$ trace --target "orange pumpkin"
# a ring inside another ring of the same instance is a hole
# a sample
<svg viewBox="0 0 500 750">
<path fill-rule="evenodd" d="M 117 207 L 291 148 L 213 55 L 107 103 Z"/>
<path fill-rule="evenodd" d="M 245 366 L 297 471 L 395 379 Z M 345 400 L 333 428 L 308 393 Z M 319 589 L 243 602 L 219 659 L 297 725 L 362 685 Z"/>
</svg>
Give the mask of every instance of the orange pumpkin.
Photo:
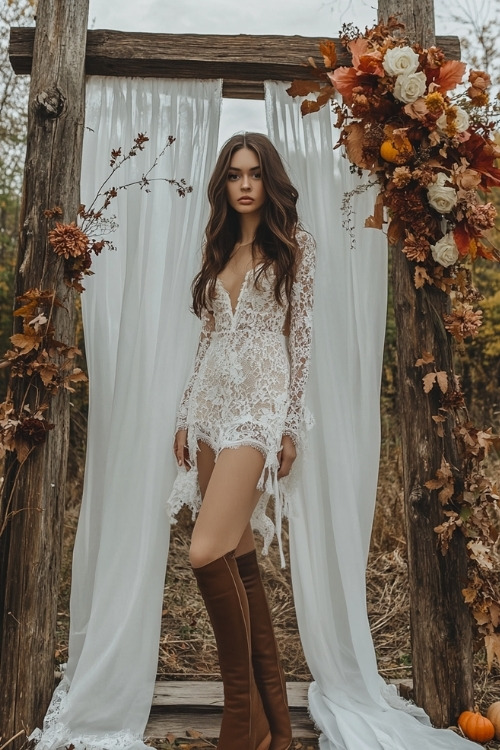
<svg viewBox="0 0 500 750">
<path fill-rule="evenodd" d="M 404 164 L 409 161 L 413 154 L 413 148 L 408 138 L 400 136 L 387 139 L 380 145 L 380 155 L 386 162 L 397 164 Z"/>
<path fill-rule="evenodd" d="M 465 736 L 474 741 L 483 743 L 491 740 L 495 735 L 495 729 L 491 721 L 479 712 L 465 711 L 460 714 L 458 720 L 458 724 Z"/>
<path fill-rule="evenodd" d="M 496 701 L 489 707 L 487 713 L 487 717 L 492 723 L 494 727 L 495 731 L 495 738 L 500 741 L 500 701 Z"/>
</svg>

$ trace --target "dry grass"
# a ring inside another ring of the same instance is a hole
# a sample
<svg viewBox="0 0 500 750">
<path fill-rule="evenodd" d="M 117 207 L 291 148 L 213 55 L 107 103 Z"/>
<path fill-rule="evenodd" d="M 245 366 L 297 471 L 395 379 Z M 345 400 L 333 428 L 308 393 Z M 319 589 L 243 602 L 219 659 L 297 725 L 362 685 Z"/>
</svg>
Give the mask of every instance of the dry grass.
<svg viewBox="0 0 500 750">
<path fill-rule="evenodd" d="M 406 556 L 402 507 L 399 451 L 387 435 L 383 445 L 378 496 L 367 575 L 367 596 L 368 610 L 380 672 L 385 679 L 411 678 L 411 654 Z M 204 607 L 188 564 L 188 552 L 191 524 L 189 514 L 181 514 L 178 523 L 172 530 L 160 642 L 158 679 L 219 679 L 215 646 Z M 309 680 L 310 676 L 301 647 L 291 592 L 289 568 L 281 570 L 277 548 L 274 544 L 269 556 L 260 559 L 287 680 Z M 67 511 L 64 564 L 60 599 L 57 655 L 60 662 L 67 657 L 67 640 L 70 567 L 70 552 L 77 520 L 77 510 L 73 507 Z M 491 702 L 500 699 L 499 670 L 487 673 L 484 652 L 481 648 L 475 655 L 475 697 L 478 707 L 484 711 Z M 500 743 L 491 743 L 488 748 L 500 748 Z"/>
</svg>

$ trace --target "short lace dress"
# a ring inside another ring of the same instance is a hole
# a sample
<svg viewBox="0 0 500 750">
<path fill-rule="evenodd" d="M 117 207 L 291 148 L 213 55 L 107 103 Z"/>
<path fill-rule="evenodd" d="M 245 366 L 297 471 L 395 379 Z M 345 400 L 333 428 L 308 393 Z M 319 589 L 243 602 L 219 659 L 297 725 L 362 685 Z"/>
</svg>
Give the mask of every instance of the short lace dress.
<svg viewBox="0 0 500 750">
<path fill-rule="evenodd" d="M 287 515 L 293 491 L 293 469 L 288 477 L 278 480 L 278 455 L 283 435 L 289 435 L 297 446 L 302 448 L 306 429 L 312 424 L 312 417 L 305 410 L 305 388 L 308 375 L 312 334 L 313 288 L 315 264 L 315 242 L 308 233 L 301 231 L 296 234 L 300 251 L 295 280 L 292 287 L 290 307 L 279 305 L 274 296 L 273 273 L 269 269 L 254 283 L 259 266 L 249 271 L 244 278 L 234 311 L 228 292 L 218 278 L 216 284 L 216 294 L 211 303 L 212 310 L 203 310 L 200 338 L 193 369 L 179 407 L 175 431 L 186 429 L 191 470 L 180 467 L 166 508 L 172 519 L 184 504 L 190 507 L 194 517 L 201 504 L 196 463 L 198 441 L 203 441 L 212 448 L 217 456 L 222 449 L 251 446 L 261 451 L 265 458 L 265 464 L 257 487 L 263 493 L 252 517 L 252 526 L 263 535 L 265 554 L 276 530 L 283 564 L 281 541 L 281 522 L 283 514 Z M 270 496 L 275 500 L 274 524 L 265 512 Z M 289 313 L 289 336 L 285 338 L 284 331 Z"/>
</svg>

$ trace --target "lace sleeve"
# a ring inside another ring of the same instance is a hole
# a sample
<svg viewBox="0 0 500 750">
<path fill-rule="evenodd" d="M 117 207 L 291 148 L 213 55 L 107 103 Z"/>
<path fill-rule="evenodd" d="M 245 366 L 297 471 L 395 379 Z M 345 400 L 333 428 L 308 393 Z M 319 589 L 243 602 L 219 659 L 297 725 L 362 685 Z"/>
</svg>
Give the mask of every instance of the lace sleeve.
<svg viewBox="0 0 500 750">
<path fill-rule="evenodd" d="M 212 333 L 214 329 L 214 318 L 213 313 L 204 308 L 201 315 L 201 321 L 202 325 L 193 370 L 187 384 L 178 410 L 175 431 L 182 429 L 187 429 L 188 417 L 188 404 L 193 385 L 198 373 L 201 363 L 210 343 Z"/>
<path fill-rule="evenodd" d="M 298 237 L 301 254 L 292 291 L 291 300 L 289 346 L 290 360 L 290 403 L 283 433 L 290 436 L 295 444 L 298 445 L 304 419 L 305 390 L 308 376 L 312 336 L 312 316 L 314 285 L 315 257 L 315 242 L 309 234 L 302 231 Z"/>
</svg>

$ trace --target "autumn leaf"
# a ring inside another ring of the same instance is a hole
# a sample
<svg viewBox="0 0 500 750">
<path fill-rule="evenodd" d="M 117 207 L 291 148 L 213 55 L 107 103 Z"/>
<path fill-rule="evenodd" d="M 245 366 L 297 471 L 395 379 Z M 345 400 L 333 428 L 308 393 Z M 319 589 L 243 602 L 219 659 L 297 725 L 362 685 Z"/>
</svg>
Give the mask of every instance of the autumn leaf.
<svg viewBox="0 0 500 750">
<path fill-rule="evenodd" d="M 431 280 L 425 268 L 421 266 L 416 266 L 414 274 L 414 284 L 416 289 L 422 288 L 426 282 L 431 283 Z"/>
<path fill-rule="evenodd" d="M 433 363 L 435 361 L 434 357 L 431 352 L 425 351 L 422 354 L 421 358 L 420 358 L 415 362 L 415 366 L 420 366 Z"/>
<path fill-rule="evenodd" d="M 438 385 L 443 394 L 448 391 L 448 375 L 446 371 L 440 371 L 436 373 L 436 377 Z"/>
<path fill-rule="evenodd" d="M 403 221 L 398 217 L 394 216 L 391 220 L 388 227 L 387 233 L 388 241 L 390 245 L 396 245 L 398 241 L 403 239 L 405 232 L 405 226 Z"/>
<path fill-rule="evenodd" d="M 337 54 L 335 44 L 332 40 L 324 40 L 319 44 L 319 49 L 323 57 L 325 68 L 333 68 L 336 62 L 337 58 Z"/>
<path fill-rule="evenodd" d="M 466 63 L 455 60 L 446 60 L 441 67 L 439 75 L 436 81 L 439 91 L 446 92 L 454 88 L 462 81 L 466 68 Z"/>
<path fill-rule="evenodd" d="M 461 590 L 464 597 L 464 601 L 468 604 L 474 602 L 477 597 L 477 590 L 473 588 L 465 588 Z"/>
<path fill-rule="evenodd" d="M 316 112 L 320 110 L 321 106 L 317 100 L 313 100 L 305 99 L 301 104 L 301 112 L 302 116 Z"/>
<path fill-rule="evenodd" d="M 309 80 L 294 80 L 288 89 L 286 90 L 289 95 L 293 97 L 300 96 L 306 96 L 311 93 L 319 92 L 321 88 L 321 84 L 317 81 Z"/>
<path fill-rule="evenodd" d="M 355 122 L 349 124 L 344 127 L 344 131 L 346 135 L 344 142 L 347 155 L 350 161 L 363 169 L 368 169 L 372 166 L 367 161 L 364 154 L 364 146 L 365 134 L 363 126 L 359 123 Z"/>
<path fill-rule="evenodd" d="M 481 540 L 471 540 L 467 545 L 470 555 L 480 566 L 489 570 L 493 570 L 493 562 L 491 558 L 491 551 Z"/>
<path fill-rule="evenodd" d="M 9 338 L 10 340 L 16 348 L 20 349 L 20 354 L 23 355 L 27 354 L 34 349 L 38 349 L 39 346 L 42 340 L 42 336 L 32 329 L 28 329 L 32 331 L 21 334 L 15 334 Z"/>
<path fill-rule="evenodd" d="M 321 107 L 328 102 L 334 95 L 335 91 L 334 87 L 329 85 L 322 86 L 322 88 L 320 93 L 317 98 L 317 102 Z"/>
<path fill-rule="evenodd" d="M 374 212 L 372 216 L 368 217 L 365 221 L 365 227 L 370 228 L 382 229 L 384 217 L 383 194 L 378 192 L 374 207 Z"/>
<path fill-rule="evenodd" d="M 466 256 L 469 252 L 471 248 L 471 238 L 468 232 L 467 227 L 465 221 L 463 221 L 458 223 L 455 227 L 453 231 L 453 236 L 459 252 L 460 256 Z"/>
<path fill-rule="evenodd" d="M 427 395 L 431 391 L 433 387 L 436 380 L 437 375 L 436 371 L 428 373 L 422 378 L 424 391 Z"/>
<path fill-rule="evenodd" d="M 487 663 L 488 669 L 490 672 L 495 658 L 500 666 L 500 633 L 493 633 L 485 636 L 485 645 L 487 657 Z"/>
<path fill-rule="evenodd" d="M 447 504 L 449 500 L 453 497 L 454 491 L 454 484 L 448 483 L 438 494 L 438 498 L 442 505 Z"/>
</svg>

